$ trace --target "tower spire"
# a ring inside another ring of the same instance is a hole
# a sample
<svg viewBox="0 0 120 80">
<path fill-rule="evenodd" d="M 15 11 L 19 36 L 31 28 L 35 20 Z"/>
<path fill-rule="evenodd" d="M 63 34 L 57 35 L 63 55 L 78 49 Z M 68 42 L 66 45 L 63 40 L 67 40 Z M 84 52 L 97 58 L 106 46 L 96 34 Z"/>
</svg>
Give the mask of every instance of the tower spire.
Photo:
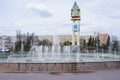
<svg viewBox="0 0 120 80">
<path fill-rule="evenodd" d="M 74 1 L 73 8 L 79 8 L 79 6 L 78 6 L 76 1 Z"/>
</svg>

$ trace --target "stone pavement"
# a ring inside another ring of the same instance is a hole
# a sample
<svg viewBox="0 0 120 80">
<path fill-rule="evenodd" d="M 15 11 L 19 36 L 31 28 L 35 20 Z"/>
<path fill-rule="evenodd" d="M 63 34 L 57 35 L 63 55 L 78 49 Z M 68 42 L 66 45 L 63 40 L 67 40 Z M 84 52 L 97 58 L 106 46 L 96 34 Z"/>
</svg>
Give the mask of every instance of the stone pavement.
<svg viewBox="0 0 120 80">
<path fill-rule="evenodd" d="M 120 80 L 120 70 L 106 70 L 102 71 L 90 72 L 92 73 L 88 72 L 90 73 L 56 73 L 58 74 L 50 73 L 52 74 L 46 73 L 2 73 L 1 71 L 0 76 L 0 80 Z"/>
</svg>

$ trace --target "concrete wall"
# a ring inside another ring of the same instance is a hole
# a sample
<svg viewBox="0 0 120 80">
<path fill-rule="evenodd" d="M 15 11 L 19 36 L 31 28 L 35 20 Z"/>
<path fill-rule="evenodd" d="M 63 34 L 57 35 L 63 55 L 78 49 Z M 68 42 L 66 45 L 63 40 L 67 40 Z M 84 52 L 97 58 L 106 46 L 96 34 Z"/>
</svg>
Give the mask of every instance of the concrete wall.
<svg viewBox="0 0 120 80">
<path fill-rule="evenodd" d="M 88 71 L 103 70 L 116 69 L 120 69 L 120 62 L 115 61 L 113 62 L 91 62 L 75 63 L 0 63 L 0 71 L 3 72 L 73 72 Z"/>
</svg>

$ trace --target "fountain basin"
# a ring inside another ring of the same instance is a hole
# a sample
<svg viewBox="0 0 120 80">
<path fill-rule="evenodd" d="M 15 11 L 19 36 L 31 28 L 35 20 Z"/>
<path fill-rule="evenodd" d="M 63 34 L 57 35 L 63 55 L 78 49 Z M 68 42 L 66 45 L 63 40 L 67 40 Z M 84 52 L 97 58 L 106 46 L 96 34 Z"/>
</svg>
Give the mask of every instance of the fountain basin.
<svg viewBox="0 0 120 80">
<path fill-rule="evenodd" d="M 20 72 L 24 73 L 29 72 L 29 73 L 34 72 L 38 72 L 36 73 L 41 72 L 49 72 L 47 73 L 52 72 L 63 72 L 61 73 L 68 72 L 66 73 L 77 72 L 90 71 L 103 70 L 120 69 L 120 61 L 108 61 L 104 62 L 76 62 L 64 63 L 66 62 L 62 63 L 0 63 L 0 71 L 2 72 L 17 73 L 22 73 Z"/>
</svg>

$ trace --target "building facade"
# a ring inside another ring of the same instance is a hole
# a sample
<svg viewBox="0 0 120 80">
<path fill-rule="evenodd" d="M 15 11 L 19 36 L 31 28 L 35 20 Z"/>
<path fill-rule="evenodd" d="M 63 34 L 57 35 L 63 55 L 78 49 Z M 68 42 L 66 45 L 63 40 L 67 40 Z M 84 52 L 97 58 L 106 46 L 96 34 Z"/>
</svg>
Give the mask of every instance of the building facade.
<svg viewBox="0 0 120 80">
<path fill-rule="evenodd" d="M 56 44 L 58 44 L 58 45 L 62 44 L 66 41 L 72 42 L 72 35 L 58 35 L 56 38 Z M 87 43 L 90 37 L 91 36 L 80 36 L 80 37 L 79 41 L 81 39 L 85 39 Z M 74 37 L 75 42 L 77 42 L 77 36 Z"/>
<path fill-rule="evenodd" d="M 38 35 L 38 40 L 41 40 L 39 41 L 46 39 L 53 43 L 54 43 L 53 38 L 53 36 L 51 35 Z"/>
<path fill-rule="evenodd" d="M 102 33 L 100 34 L 99 34 L 100 46 L 104 45 L 102 44 L 107 44 L 107 43 L 109 36 L 107 33 Z"/>
</svg>

